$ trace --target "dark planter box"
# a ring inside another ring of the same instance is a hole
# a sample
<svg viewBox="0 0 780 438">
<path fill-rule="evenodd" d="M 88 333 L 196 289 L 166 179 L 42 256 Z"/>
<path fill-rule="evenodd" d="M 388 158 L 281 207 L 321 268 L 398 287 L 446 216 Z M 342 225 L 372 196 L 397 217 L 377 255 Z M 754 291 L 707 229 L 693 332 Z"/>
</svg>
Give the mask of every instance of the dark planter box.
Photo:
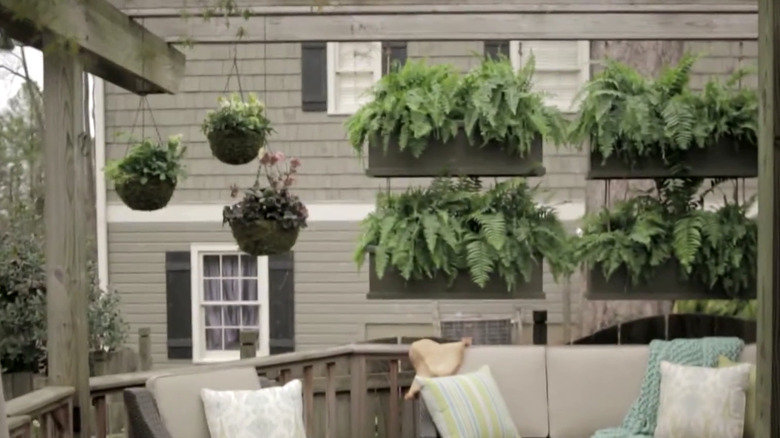
<svg viewBox="0 0 780 438">
<path fill-rule="evenodd" d="M 531 282 L 518 284 L 513 291 L 507 291 L 506 284 L 498 275 L 494 275 L 483 288 L 473 283 L 468 272 L 464 272 L 458 275 L 452 285 L 448 287 L 446 277 L 440 277 L 432 279 L 407 281 L 392 268 L 388 268 L 381 280 L 377 277 L 375 268 L 374 255 L 369 253 L 369 288 L 368 299 L 423 299 L 427 300 L 454 299 L 544 299 L 545 295 L 543 289 L 543 267 L 541 263 L 534 269 Z"/>
<path fill-rule="evenodd" d="M 400 151 L 396 140 L 391 140 L 386 154 L 381 143 L 369 142 L 367 175 L 374 177 L 434 177 L 443 175 L 466 176 L 510 177 L 515 176 L 541 176 L 545 174 L 543 163 L 543 146 L 541 136 L 535 140 L 529 152 L 523 157 L 507 154 L 499 143 L 489 143 L 483 147 L 469 144 L 464 131 L 460 130 L 456 136 L 448 142 L 434 141 L 428 144 L 420 158 L 415 158 L 407 151 Z"/>
<path fill-rule="evenodd" d="M 697 281 L 686 281 L 681 278 L 677 261 L 670 261 L 656 269 L 655 275 L 648 283 L 633 286 L 626 269 L 621 267 L 607 281 L 603 274 L 601 266 L 597 265 L 588 271 L 588 289 L 585 297 L 590 300 L 664 300 L 733 299 L 721 289 L 712 289 Z M 747 297 L 740 297 L 746 299 L 755 298 L 755 288 L 754 293 Z"/>
<path fill-rule="evenodd" d="M 687 152 L 682 164 L 686 166 L 686 170 L 678 174 L 673 173 L 663 162 L 660 158 L 650 158 L 642 160 L 632 167 L 621 159 L 613 155 L 608 158 L 606 163 L 602 164 L 603 156 L 596 152 L 590 154 L 590 169 L 586 179 L 595 180 L 618 179 L 643 179 L 685 177 L 708 178 L 753 178 L 758 176 L 758 165 L 757 148 L 752 146 L 740 146 L 738 142 L 732 139 L 722 139 L 717 143 L 704 149 L 696 148 Z"/>
</svg>

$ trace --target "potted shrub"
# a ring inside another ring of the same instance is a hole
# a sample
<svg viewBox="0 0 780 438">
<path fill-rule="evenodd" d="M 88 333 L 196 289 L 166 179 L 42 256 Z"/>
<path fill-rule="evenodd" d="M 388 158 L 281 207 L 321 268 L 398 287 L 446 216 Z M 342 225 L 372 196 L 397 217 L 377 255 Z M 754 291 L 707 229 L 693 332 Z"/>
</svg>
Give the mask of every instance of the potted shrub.
<svg viewBox="0 0 780 438">
<path fill-rule="evenodd" d="M 370 267 L 369 298 L 437 299 L 456 298 L 493 299 L 544 298 L 542 258 L 546 260 L 555 276 L 570 273 L 573 266 L 567 249 L 569 237 L 552 209 L 535 203 L 533 190 L 522 180 L 512 180 L 500 183 L 485 192 L 480 191 L 478 180 L 437 178 L 429 188 L 411 188 L 400 194 L 379 194 L 376 211 L 363 221 L 363 232 L 354 257 L 358 266 L 362 266 L 368 254 Z"/>
<path fill-rule="evenodd" d="M 367 174 L 378 177 L 462 175 L 501 176 L 537 176 L 545 174 L 542 164 L 542 138 L 560 144 L 565 138 L 564 119 L 558 110 L 544 105 L 543 95 L 531 90 L 534 62 L 532 58 L 518 73 L 506 59 L 486 60 L 463 77 L 447 65 L 428 65 L 423 61 L 409 61 L 403 67 L 384 76 L 372 89 L 372 100 L 360 108 L 346 123 L 349 140 L 359 154 L 363 152 L 364 144 L 369 145 Z"/>
<path fill-rule="evenodd" d="M 153 211 L 165 207 L 171 199 L 179 179 L 185 175 L 182 160 L 186 148 L 181 145 L 181 136 L 170 136 L 166 144 L 161 144 L 150 139 L 146 138 L 134 144 L 124 158 L 109 162 L 105 167 L 106 178 L 114 182 L 116 191 L 121 200 L 131 209 L 141 211 Z"/>
<path fill-rule="evenodd" d="M 258 176 L 253 187 L 245 191 L 243 199 L 235 204 L 223 208 L 223 223 L 228 223 L 239 248 L 246 253 L 256 256 L 280 254 L 289 251 L 294 245 L 301 229 L 307 226 L 308 211 L 299 198 L 291 193 L 290 188 L 294 182 L 300 162 L 297 158 L 288 159 L 280 152 L 271 153 L 266 150 L 259 160 Z M 268 182 L 268 187 L 260 187 L 259 178 L 264 173 Z M 239 191 L 234 186 L 231 196 L 235 197 Z"/>
<path fill-rule="evenodd" d="M 746 214 L 752 203 L 727 202 L 716 210 L 705 210 L 703 200 L 708 191 L 698 195 L 702 180 L 667 180 L 658 180 L 655 192 L 616 203 L 612 208 L 587 216 L 581 234 L 575 245 L 575 258 L 588 268 L 588 298 L 593 299 L 631 299 L 654 300 L 698 299 L 748 299 L 756 296 L 757 227 L 755 221 Z"/>
<path fill-rule="evenodd" d="M 224 163 L 234 165 L 240 165 L 249 163 L 257 157 L 261 147 L 265 146 L 267 137 L 274 131 L 265 115 L 265 105 L 253 94 L 249 94 L 246 102 L 234 93 L 230 98 L 220 97 L 218 109 L 209 113 L 203 123 L 202 130 L 207 137 L 212 153 L 218 160 Z"/>
<path fill-rule="evenodd" d="M 739 70 L 724 84 L 711 79 L 700 92 L 692 90 L 689 84 L 690 74 L 696 58 L 687 54 L 676 67 L 666 69 L 657 79 L 645 78 L 632 68 L 612 60 L 608 61 L 603 71 L 594 77 L 580 92 L 582 99 L 577 117 L 571 126 L 570 138 L 574 144 L 590 143 L 590 179 L 697 177 L 745 178 L 757 176 L 757 139 L 756 135 L 758 108 L 756 91 L 739 87 L 740 79 L 747 74 L 747 70 Z"/>
</svg>

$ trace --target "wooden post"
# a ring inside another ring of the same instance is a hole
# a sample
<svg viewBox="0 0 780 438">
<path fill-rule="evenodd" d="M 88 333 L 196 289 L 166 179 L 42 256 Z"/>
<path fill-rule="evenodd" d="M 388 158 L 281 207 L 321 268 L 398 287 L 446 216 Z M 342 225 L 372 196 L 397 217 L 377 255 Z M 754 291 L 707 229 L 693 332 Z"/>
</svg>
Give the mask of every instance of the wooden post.
<svg viewBox="0 0 780 438">
<path fill-rule="evenodd" d="M 73 421 L 79 426 L 80 436 L 89 437 L 90 416 L 88 327 L 87 320 L 88 295 L 86 238 L 87 234 L 85 217 L 90 214 L 83 202 L 83 192 L 87 186 L 85 179 L 85 155 L 81 149 L 81 136 L 84 132 L 82 67 L 79 60 L 57 41 L 48 38 L 46 46 L 51 49 L 44 51 L 44 97 L 45 119 L 44 147 L 45 173 L 45 248 L 47 283 L 47 342 L 49 383 L 53 385 L 70 386 L 76 389 L 75 405 L 80 407 L 80 416 Z"/>
<path fill-rule="evenodd" d="M 758 235 L 758 264 L 757 367 L 757 414 L 756 437 L 780 438 L 780 340 L 780 248 L 780 201 L 776 198 L 780 191 L 780 139 L 780 49 L 780 3 L 776 0 L 759 0 L 759 120 Z"/>
<path fill-rule="evenodd" d="M 257 356 L 257 348 L 258 332 L 253 330 L 245 330 L 240 332 L 240 358 L 243 359 L 253 358 Z"/>
<path fill-rule="evenodd" d="M 140 371 L 149 371 L 152 367 L 151 348 L 150 327 L 143 327 L 138 329 L 138 343 L 139 363 Z"/>
<path fill-rule="evenodd" d="M 547 345 L 547 311 L 533 311 L 532 314 L 533 321 L 532 336 L 534 345 Z"/>
</svg>

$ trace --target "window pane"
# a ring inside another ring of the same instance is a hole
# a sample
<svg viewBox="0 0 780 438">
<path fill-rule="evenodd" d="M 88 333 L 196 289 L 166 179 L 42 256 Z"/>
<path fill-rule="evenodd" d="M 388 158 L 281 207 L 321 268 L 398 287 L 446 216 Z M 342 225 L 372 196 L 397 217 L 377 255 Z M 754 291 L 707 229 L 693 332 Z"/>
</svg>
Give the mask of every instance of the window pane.
<svg viewBox="0 0 780 438">
<path fill-rule="evenodd" d="M 239 255 L 222 255 L 222 277 L 239 277 Z"/>
<path fill-rule="evenodd" d="M 240 263 L 241 263 L 241 277 L 257 277 L 258 274 L 257 257 L 246 255 L 242 255 Z"/>
<path fill-rule="evenodd" d="M 243 306 L 241 309 L 242 319 L 242 323 L 241 323 L 243 327 L 259 327 L 258 320 L 259 310 L 260 310 L 259 306 Z"/>
<path fill-rule="evenodd" d="M 209 301 L 221 301 L 221 293 L 220 289 L 221 281 L 218 279 L 210 279 L 208 280 L 204 280 L 203 295 L 203 300 L 208 302 Z"/>
<path fill-rule="evenodd" d="M 256 301 L 258 298 L 258 282 L 256 278 L 248 280 L 245 279 L 241 281 L 242 291 L 241 295 L 241 299 L 245 301 Z"/>
<path fill-rule="evenodd" d="M 205 329 L 206 341 L 206 350 L 223 350 L 223 329 Z"/>
<path fill-rule="evenodd" d="M 239 306 L 225 306 L 223 311 L 224 319 L 224 326 L 240 327 L 241 323 L 240 308 Z"/>
<path fill-rule="evenodd" d="M 227 279 L 222 281 L 222 301 L 236 301 L 240 300 L 239 281 L 238 279 Z"/>
<path fill-rule="evenodd" d="M 205 322 L 206 327 L 220 327 L 223 325 L 222 310 L 222 306 L 204 306 L 204 310 Z"/>
<path fill-rule="evenodd" d="M 212 277 L 212 278 L 220 276 L 220 256 L 216 255 L 205 255 L 203 258 L 203 274 L 204 278 Z"/>
<path fill-rule="evenodd" d="M 225 329 L 224 333 L 225 337 L 224 350 L 238 350 L 240 345 L 239 339 L 239 335 L 240 329 Z"/>
</svg>

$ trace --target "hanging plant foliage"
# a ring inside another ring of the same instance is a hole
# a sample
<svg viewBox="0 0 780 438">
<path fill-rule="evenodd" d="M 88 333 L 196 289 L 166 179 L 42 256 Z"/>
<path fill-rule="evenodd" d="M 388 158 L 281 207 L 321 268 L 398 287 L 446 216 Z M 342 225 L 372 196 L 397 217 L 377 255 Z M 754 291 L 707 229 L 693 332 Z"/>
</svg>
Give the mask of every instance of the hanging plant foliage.
<svg viewBox="0 0 780 438">
<path fill-rule="evenodd" d="M 234 93 L 230 98 L 220 97 L 219 102 L 219 108 L 209 113 L 203 123 L 202 130 L 208 140 L 213 155 L 221 162 L 232 165 L 241 165 L 249 163 L 257 157 L 261 148 L 266 144 L 267 138 L 273 131 L 269 120 L 265 115 L 265 105 L 253 94 L 249 94 L 248 99 L 244 100 Z"/>
<path fill-rule="evenodd" d="M 181 143 L 181 136 L 171 136 L 165 145 L 146 138 L 134 144 L 124 158 L 109 162 L 105 167 L 106 178 L 114 182 L 116 191 L 121 200 L 131 209 L 141 211 L 154 211 L 165 207 L 171 199 L 179 179 L 186 175 L 181 161 L 186 148 Z"/>
<path fill-rule="evenodd" d="M 291 193 L 290 188 L 294 182 L 301 161 L 296 158 L 288 159 L 280 152 L 273 153 L 265 151 L 259 160 L 258 174 L 254 186 L 244 192 L 244 198 L 237 203 L 223 208 L 223 223 L 229 224 L 235 240 L 242 251 L 254 256 L 273 255 L 288 252 L 296 243 L 300 229 L 307 227 L 308 210 L 297 196 Z M 261 187 L 259 181 L 264 173 L 269 186 Z M 239 191 L 234 185 L 231 196 L 236 197 Z"/>
<path fill-rule="evenodd" d="M 428 188 L 411 188 L 400 194 L 379 194 L 377 208 L 363 223 L 363 232 L 355 254 L 357 265 L 362 266 L 368 253 L 372 267 L 369 298 L 389 298 L 385 294 L 394 294 L 393 298 L 408 298 L 457 297 L 460 293 L 463 298 L 543 298 L 542 281 L 542 258 L 546 261 L 555 277 L 570 275 L 573 269 L 568 243 L 571 238 L 551 207 L 537 204 L 534 198 L 536 191 L 519 178 L 503 182 L 483 192 L 478 181 L 466 178 L 457 180 L 439 178 Z"/>
<path fill-rule="evenodd" d="M 576 259 L 585 264 L 590 272 L 589 297 L 593 299 L 693 299 L 710 298 L 749 299 L 756 295 L 757 222 L 746 214 L 753 204 L 753 199 L 743 202 L 724 199 L 724 205 L 714 211 L 704 209 L 704 197 L 724 180 L 713 180 L 709 191 L 700 192 L 702 179 L 666 179 L 656 181 L 656 191 L 623 201 L 586 217 L 581 237 L 577 239 L 574 251 Z"/>
<path fill-rule="evenodd" d="M 749 69 L 739 69 L 724 83 L 713 79 L 707 82 L 701 91 L 693 90 L 689 83 L 693 66 L 697 58 L 688 53 L 677 65 L 664 70 L 658 78 L 646 78 L 633 68 L 613 60 L 608 60 L 603 71 L 586 84 L 578 97 L 582 98 L 577 116 L 571 126 L 570 139 L 573 144 L 590 144 L 591 166 L 589 177 L 595 179 L 691 177 L 704 178 L 740 178 L 757 176 L 757 142 L 758 98 L 754 89 L 740 87 L 741 80 L 749 73 Z"/>
</svg>

